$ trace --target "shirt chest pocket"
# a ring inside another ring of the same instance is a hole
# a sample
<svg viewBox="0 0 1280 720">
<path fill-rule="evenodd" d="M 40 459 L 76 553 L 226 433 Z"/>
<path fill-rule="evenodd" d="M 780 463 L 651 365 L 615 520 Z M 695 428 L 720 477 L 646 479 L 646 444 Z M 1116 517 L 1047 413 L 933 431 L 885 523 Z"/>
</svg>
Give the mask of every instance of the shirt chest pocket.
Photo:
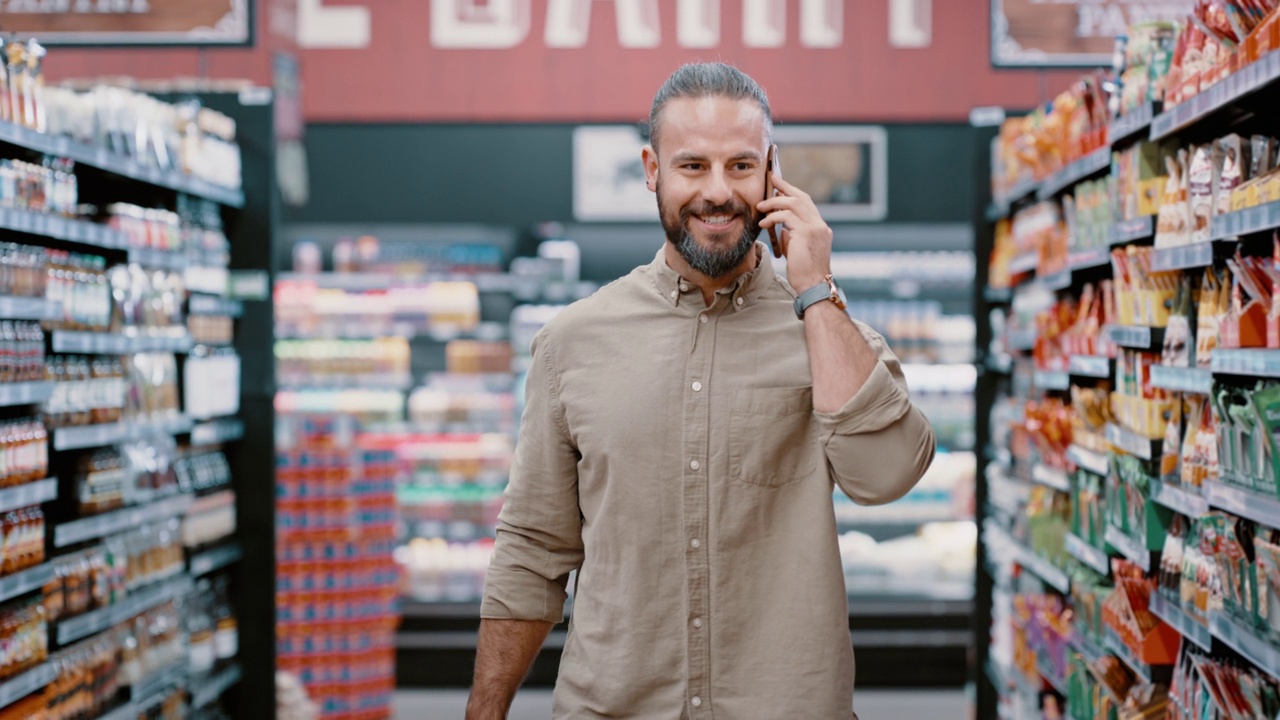
<svg viewBox="0 0 1280 720">
<path fill-rule="evenodd" d="M 767 487 L 780 487 L 811 474 L 816 467 L 819 451 L 813 414 L 811 387 L 738 390 L 733 393 L 730 418 L 729 471 L 732 481 Z"/>
</svg>

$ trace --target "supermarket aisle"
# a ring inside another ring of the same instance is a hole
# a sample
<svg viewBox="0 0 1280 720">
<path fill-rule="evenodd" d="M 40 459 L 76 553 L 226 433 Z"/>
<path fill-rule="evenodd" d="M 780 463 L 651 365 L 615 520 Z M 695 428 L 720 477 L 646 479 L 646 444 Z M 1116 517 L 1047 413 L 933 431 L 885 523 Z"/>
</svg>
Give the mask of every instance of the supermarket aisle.
<svg viewBox="0 0 1280 720">
<path fill-rule="evenodd" d="M 964 690 L 859 690 L 857 708 L 861 720 L 967 720 L 972 717 L 969 700 Z M 465 690 L 400 690 L 395 693 L 393 720 L 460 720 L 463 716 L 467 694 Z M 524 690 L 518 696 L 508 720 L 548 720 L 551 712 L 551 692 L 547 690 Z"/>
</svg>

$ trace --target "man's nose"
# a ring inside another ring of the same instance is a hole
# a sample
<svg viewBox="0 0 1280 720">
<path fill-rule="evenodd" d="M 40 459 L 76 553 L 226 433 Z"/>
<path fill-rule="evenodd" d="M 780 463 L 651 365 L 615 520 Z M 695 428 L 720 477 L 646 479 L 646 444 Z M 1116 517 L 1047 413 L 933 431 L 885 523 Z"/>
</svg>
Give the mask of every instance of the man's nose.
<svg viewBox="0 0 1280 720">
<path fill-rule="evenodd" d="M 703 199 L 706 203 L 717 206 L 729 203 L 732 198 L 732 191 L 724 170 L 715 170 L 708 174 L 701 193 Z"/>
</svg>

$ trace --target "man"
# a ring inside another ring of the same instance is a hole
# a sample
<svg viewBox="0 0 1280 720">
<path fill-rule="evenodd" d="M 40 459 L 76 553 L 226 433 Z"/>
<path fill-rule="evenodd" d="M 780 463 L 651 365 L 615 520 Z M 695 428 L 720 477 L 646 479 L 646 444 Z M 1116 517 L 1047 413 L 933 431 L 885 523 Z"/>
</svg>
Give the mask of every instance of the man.
<svg viewBox="0 0 1280 720">
<path fill-rule="evenodd" d="M 475 676 L 467 719 L 504 719 L 515 693 L 554 623 L 561 621 L 569 572 L 579 570 L 573 612 L 555 693 L 554 718 L 739 719 L 849 718 L 855 673 L 833 507 L 833 483 L 861 504 L 887 503 L 910 491 L 931 461 L 935 445 L 929 422 L 909 402 L 899 363 L 874 331 L 849 319 L 829 277 L 832 234 L 809 197 L 773 172 L 777 196 L 766 198 L 766 166 L 773 125 L 766 95 L 752 79 L 725 64 L 683 66 L 658 90 L 650 114 L 650 144 L 642 152 L 649 188 L 655 192 L 667 241 L 653 261 L 562 312 L 535 340 L 525 414 L 486 586 Z M 787 258 L 786 281 L 776 275 L 757 237 L 762 227 L 778 230 Z"/>
</svg>

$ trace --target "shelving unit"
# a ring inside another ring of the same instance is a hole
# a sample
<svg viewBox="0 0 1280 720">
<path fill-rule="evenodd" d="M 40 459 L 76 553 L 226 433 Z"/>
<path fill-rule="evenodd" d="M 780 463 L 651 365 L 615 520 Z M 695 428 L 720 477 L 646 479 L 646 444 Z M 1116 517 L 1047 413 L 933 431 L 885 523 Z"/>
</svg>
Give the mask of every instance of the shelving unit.
<svg viewBox="0 0 1280 720">
<path fill-rule="evenodd" d="M 1000 695 L 1026 691 L 992 665 L 982 644 L 991 640 L 989 623 L 995 584 L 1010 578 L 1001 563 L 1010 563 L 1047 582 L 1015 586 L 1013 592 L 1056 592 L 1077 603 L 1068 593 L 1073 582 L 1106 583 L 1114 562 L 1130 561 L 1152 577 L 1159 569 L 1159 529 L 1150 524 L 1175 516 L 1196 521 L 1217 509 L 1270 528 L 1280 527 L 1280 498 L 1269 492 L 1270 482 L 1235 476 L 1224 470 L 1220 481 L 1207 480 L 1199 490 L 1178 483 L 1179 473 L 1161 479 L 1162 432 L 1148 424 L 1125 425 L 1114 416 L 1097 437 L 1076 435 L 1064 456 L 1079 470 L 1106 479 L 1106 498 L 1097 495 L 1098 477 L 1091 480 L 1094 490 L 1077 490 L 1073 479 L 1062 484 L 1035 455 L 1015 461 L 1032 464 L 1031 480 L 1077 501 L 1087 491 L 1092 502 L 1112 503 L 1115 483 L 1133 483 L 1125 473 L 1145 473 L 1140 501 L 1133 485 L 1124 485 L 1130 501 L 1145 502 L 1147 534 L 1139 538 L 1107 524 L 1104 549 L 1068 532 L 1063 540 L 1066 554 L 1080 566 L 1075 575 L 1059 577 L 1054 567 L 1031 551 L 1031 542 L 1012 535 L 1026 521 L 1017 502 L 997 496 L 1011 491 L 982 470 L 977 498 L 984 541 L 977 576 L 977 667 L 987 669 L 991 683 L 978 682 L 978 717 L 994 717 Z M 1064 374 L 1052 347 L 1047 354 L 1027 329 L 1006 334 L 1003 345 L 990 345 L 992 329 L 985 325 L 989 310 L 1014 315 L 1020 300 L 1055 293 L 1057 298 L 1079 297 L 1082 284 L 1111 276 L 1110 249 L 1152 243 L 1156 234 L 1154 215 L 1109 224 L 1109 248 L 1070 248 L 1068 258 L 1072 271 L 1089 260 L 1089 277 L 1030 277 L 1039 271 L 1026 244 L 1004 248 L 1010 278 L 995 278 L 999 291 L 975 290 L 979 319 L 978 348 L 1005 352 L 1001 365 L 1032 368 L 1020 377 L 986 372 L 979 388 L 978 424 L 984 424 L 997 404 L 1016 394 L 1019 401 L 1034 401 L 1077 386 L 1092 387 L 1094 379 L 1110 380 L 1113 393 L 1123 380 L 1109 357 L 1069 356 Z M 1252 124 L 1264 129 L 1280 95 L 1280 52 L 1273 51 L 1173 108 L 1147 105 L 1111 122 L 1108 145 L 1073 162 L 1037 183 L 1025 183 L 974 217 L 980 256 L 994 248 L 995 222 L 1013 216 L 1036 200 L 1049 201 L 1071 191 L 1076 183 L 1107 171 L 1113 151 L 1123 151 L 1128 143 L 1178 138 L 1184 147 L 1232 132 L 1251 133 Z M 1270 251 L 1269 233 L 1280 228 L 1280 201 L 1213 216 L 1206 242 L 1153 249 L 1149 270 L 1199 278 L 1204 268 L 1221 267 L 1239 251 L 1246 256 Z M 1212 613 L 1206 622 L 1196 618 L 1175 601 L 1152 590 L 1149 611 L 1163 622 L 1159 627 L 1210 654 L 1229 647 L 1267 675 L 1280 679 L 1280 650 L 1264 634 L 1224 612 Z M 1217 387 L 1249 387 L 1260 380 L 1280 378 L 1280 350 L 1213 347 L 1209 363 L 1190 367 L 1150 365 L 1149 386 L 1184 395 L 1211 396 Z M 1146 682 L 1168 683 L 1170 666 L 1145 664 L 1141 657 L 1158 657 L 1145 647 L 1141 656 L 1109 629 L 1102 648 L 1087 648 L 1077 632 L 1077 647 L 1087 659 L 1113 654 Z M 1131 349 L 1165 356 L 1165 328 L 1153 325 L 1105 325 L 1100 336 L 1123 352 Z M 983 460 L 1014 455 L 1025 438 L 1014 435 L 1014 447 L 992 447 Z M 974 178 L 990 181 L 988 157 L 979 157 Z M 1042 367 L 1026 359 L 1027 349 L 1051 357 Z M 1064 715 L 1081 719 L 1090 715 L 1067 704 Z M 1019 315 L 1014 327 L 1026 327 L 1028 317 Z M 986 355 L 984 365 L 991 368 L 993 354 Z"/>
<path fill-rule="evenodd" d="M 62 427 L 49 431 L 49 478 L 0 490 L 0 512 L 41 504 L 47 514 L 44 563 L 0 578 L 0 603 L 39 592 L 55 580 L 55 567 L 71 553 L 103 547 L 143 525 L 185 516 L 195 496 L 180 493 L 88 517 L 79 517 L 72 491 L 76 462 L 90 448 L 146 441 L 159 435 L 192 435 L 192 446 L 226 445 L 237 495 L 238 538 L 257 547 L 273 542 L 272 489 L 260 480 L 270 469 L 270 454 L 252 454 L 230 444 L 245 436 L 246 419 L 225 417 L 196 429 L 190 417 L 181 413 L 162 419 Z M 241 104 L 239 93 L 197 93 L 202 103 L 235 118 L 246 180 L 245 190 L 224 188 L 177 172 L 163 171 L 98 148 L 0 123 L 0 154 L 9 159 L 48 155 L 74 160 L 78 167 L 96 168 L 81 185 L 81 199 L 103 206 L 122 197 L 145 197 L 156 206 L 175 209 L 187 195 L 216 201 L 232 246 L 232 268 L 262 272 L 269 267 L 274 213 L 274 159 L 269 155 L 273 128 L 271 106 Z M 146 586 L 132 588 L 108 605 L 49 623 L 49 645 L 55 650 L 89 640 L 168 602 L 190 600 L 198 574 L 229 573 L 233 579 L 231 598 L 239 624 L 239 645 L 264 675 L 240 679 L 239 664 L 229 665 L 206 684 L 189 676 L 185 655 L 137 684 L 101 717 L 132 720 L 151 711 L 181 687 L 210 704 L 223 695 L 232 716 L 241 716 L 240 708 L 275 706 L 274 645 L 269 624 L 258 619 L 274 614 L 274 583 L 260 581 L 272 571 L 250 573 L 237 585 L 241 560 L 258 566 L 258 559 L 244 557 L 236 540 L 194 557 Z M 210 260 L 200 253 L 183 254 L 131 248 L 126 234 L 96 222 L 0 207 L 0 229 L 19 235 L 13 241 L 38 246 L 67 241 L 105 258 L 108 266 L 132 261 L 150 269 L 184 272 L 194 278 L 211 278 L 204 291 L 226 295 L 228 268 L 204 266 Z M 47 330 L 47 353 L 130 356 L 141 353 L 187 353 L 196 345 L 189 332 L 168 330 L 157 335 Z M 269 344 L 252 325 L 260 312 L 226 296 L 195 300 L 193 314 L 226 314 L 250 319 L 236 330 L 236 348 L 251 369 L 240 389 L 242 398 L 252 396 L 256 369 L 272 370 Z M 56 382 L 0 384 L 0 405 L 33 415 L 55 394 Z M 50 661 L 0 684 L 0 710 L 48 686 L 56 678 L 57 668 Z M 63 311 L 60 303 L 39 298 L 0 297 L 0 319 L 58 321 Z M 244 401 L 257 432 L 269 434 L 273 421 L 269 402 L 265 410 Z"/>
</svg>

